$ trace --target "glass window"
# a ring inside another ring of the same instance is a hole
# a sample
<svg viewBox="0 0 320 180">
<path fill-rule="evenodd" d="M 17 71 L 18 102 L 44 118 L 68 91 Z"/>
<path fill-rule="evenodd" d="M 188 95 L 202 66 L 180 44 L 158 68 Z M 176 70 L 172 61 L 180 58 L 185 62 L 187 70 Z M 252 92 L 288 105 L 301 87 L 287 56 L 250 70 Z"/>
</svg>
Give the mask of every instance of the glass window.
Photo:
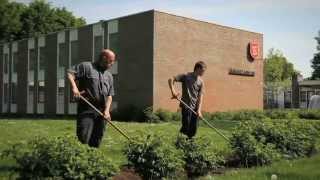
<svg viewBox="0 0 320 180">
<path fill-rule="evenodd" d="M 39 50 L 39 56 L 40 54 L 39 61 L 39 66 L 40 70 L 44 70 L 45 68 L 45 48 L 44 47 L 40 47 Z"/>
<path fill-rule="evenodd" d="M 44 103 L 45 101 L 45 94 L 44 85 L 44 81 L 39 81 L 38 86 L 38 103 Z"/>
<path fill-rule="evenodd" d="M 29 52 L 29 70 L 34 70 L 35 69 L 36 61 L 36 57 L 35 50 L 34 49 L 30 49 Z"/>
<path fill-rule="evenodd" d="M 78 41 L 72 41 L 71 44 L 71 65 L 74 65 L 78 63 Z"/>
<path fill-rule="evenodd" d="M 117 54 L 119 53 L 119 37 L 118 33 L 111 33 L 113 34 L 109 34 L 109 48 Z"/>
<path fill-rule="evenodd" d="M 28 100 L 28 107 L 27 107 L 28 109 L 28 113 L 33 113 L 33 108 L 34 102 L 33 104 L 34 100 L 34 84 L 30 83 L 29 85 Z"/>
<path fill-rule="evenodd" d="M 306 91 L 301 91 L 300 94 L 300 101 L 302 102 L 306 102 L 306 95 L 307 95 Z"/>
<path fill-rule="evenodd" d="M 4 54 L 4 73 L 7 74 L 8 72 L 8 64 L 9 66 L 8 59 L 8 54 Z"/>
<path fill-rule="evenodd" d="M 102 36 L 95 36 L 94 39 L 94 53 L 95 57 L 94 57 L 95 59 L 93 60 L 97 60 L 99 57 L 101 50 L 102 52 L 103 47 L 103 43 L 102 38 L 103 40 Z"/>
<path fill-rule="evenodd" d="M 13 73 L 17 73 L 17 69 L 18 65 L 17 66 L 18 62 L 18 54 L 19 53 L 15 52 L 13 54 L 13 64 L 12 69 Z"/>
<path fill-rule="evenodd" d="M 4 103 L 7 104 L 9 100 L 9 88 L 8 83 L 4 83 Z"/>
<path fill-rule="evenodd" d="M 65 67 L 66 65 L 67 60 L 66 51 L 66 47 L 65 43 L 60 43 L 59 46 L 59 67 Z"/>
<path fill-rule="evenodd" d="M 12 104 L 16 104 L 17 96 L 16 98 L 17 92 L 17 84 L 15 83 L 11 83 L 11 102 Z"/>
</svg>

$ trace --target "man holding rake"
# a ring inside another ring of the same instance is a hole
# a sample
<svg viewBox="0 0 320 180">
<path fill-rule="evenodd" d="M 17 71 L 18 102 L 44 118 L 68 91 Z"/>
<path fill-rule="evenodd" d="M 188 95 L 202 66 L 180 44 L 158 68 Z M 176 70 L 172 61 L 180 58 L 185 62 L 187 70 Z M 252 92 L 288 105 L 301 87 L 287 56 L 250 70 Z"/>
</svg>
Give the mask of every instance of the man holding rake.
<svg viewBox="0 0 320 180">
<path fill-rule="evenodd" d="M 112 51 L 108 49 L 104 49 L 100 54 L 99 59 L 94 62 L 83 62 L 79 64 L 74 66 L 68 70 L 68 78 L 70 82 L 73 94 L 76 99 L 82 98 L 84 97 L 90 103 L 103 113 L 103 117 L 86 102 L 84 101 L 78 101 L 77 116 L 77 136 L 80 142 L 84 144 L 88 144 L 89 146 L 98 148 L 101 143 L 105 128 L 106 124 L 104 118 L 111 120 L 110 111 L 112 101 L 112 97 L 114 94 L 113 78 L 111 73 L 106 70 L 111 68 L 115 61 L 115 55 Z M 76 81 L 78 81 L 79 88 L 77 85 Z"/>
<path fill-rule="evenodd" d="M 170 90 L 172 94 L 172 98 L 180 100 L 180 94 L 175 90 L 174 85 L 175 82 L 182 82 L 182 95 L 180 103 L 181 110 L 182 116 L 182 126 L 180 132 L 186 135 L 191 139 L 196 134 L 198 123 L 198 119 L 202 119 L 202 115 L 201 111 L 203 98 L 204 88 L 204 83 L 201 77 L 203 76 L 206 69 L 206 64 L 202 61 L 198 61 L 194 67 L 194 71 L 187 73 L 178 75 L 168 80 Z M 190 107 L 196 114 L 191 111 L 186 105 Z"/>
</svg>

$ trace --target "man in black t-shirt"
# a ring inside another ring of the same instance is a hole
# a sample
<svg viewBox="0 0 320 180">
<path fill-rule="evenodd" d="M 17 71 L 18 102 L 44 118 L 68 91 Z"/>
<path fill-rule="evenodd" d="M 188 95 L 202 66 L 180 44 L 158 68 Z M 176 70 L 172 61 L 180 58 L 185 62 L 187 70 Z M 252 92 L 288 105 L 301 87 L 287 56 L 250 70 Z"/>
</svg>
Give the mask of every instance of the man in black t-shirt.
<svg viewBox="0 0 320 180">
<path fill-rule="evenodd" d="M 180 106 L 182 109 L 182 126 L 180 132 L 186 135 L 190 138 L 196 135 L 197 127 L 197 121 L 198 117 L 202 117 L 201 108 L 202 110 L 202 102 L 204 91 L 204 83 L 201 77 L 204 73 L 206 69 L 206 63 L 200 61 L 195 64 L 193 72 L 186 73 L 184 74 L 180 74 L 170 79 L 169 80 L 169 87 L 171 91 L 173 98 L 179 98 L 179 93 L 177 93 L 174 87 L 175 82 L 182 82 L 182 95 L 181 99 L 198 114 L 195 114 L 190 110 L 182 104 L 180 102 Z"/>
<path fill-rule="evenodd" d="M 68 71 L 68 78 L 70 82 L 73 94 L 75 98 L 79 99 L 80 93 L 91 103 L 103 113 L 105 117 L 111 120 L 110 111 L 112 100 L 112 96 L 114 96 L 114 92 L 113 77 L 111 73 L 106 70 L 112 66 L 115 61 L 115 55 L 112 51 L 108 49 L 104 49 L 101 53 L 99 59 L 94 62 L 83 62 L 72 67 Z M 83 101 L 79 100 L 78 102 L 77 115 L 77 134 L 79 141 L 92 147 L 99 147 L 103 136 L 106 124 L 105 120 L 87 104 Z M 77 87 L 76 81 L 78 81 L 78 85 Z"/>
</svg>

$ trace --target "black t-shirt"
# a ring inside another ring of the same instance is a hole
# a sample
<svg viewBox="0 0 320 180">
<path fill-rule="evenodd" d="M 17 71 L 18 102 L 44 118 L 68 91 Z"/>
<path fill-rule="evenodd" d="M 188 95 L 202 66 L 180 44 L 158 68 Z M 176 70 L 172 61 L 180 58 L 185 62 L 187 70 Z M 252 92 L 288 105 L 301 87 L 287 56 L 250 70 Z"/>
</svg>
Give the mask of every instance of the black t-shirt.
<svg viewBox="0 0 320 180">
<path fill-rule="evenodd" d="M 100 70 L 97 64 L 90 62 L 83 62 L 72 67 L 68 71 L 69 73 L 73 73 L 77 82 L 78 80 L 78 88 L 80 92 L 85 91 L 83 95 L 90 102 L 103 112 L 106 102 L 108 96 L 114 96 L 114 92 L 113 77 L 111 73 L 107 71 Z M 78 103 L 78 113 L 93 112 L 93 109 L 84 102 L 81 99 Z"/>
</svg>

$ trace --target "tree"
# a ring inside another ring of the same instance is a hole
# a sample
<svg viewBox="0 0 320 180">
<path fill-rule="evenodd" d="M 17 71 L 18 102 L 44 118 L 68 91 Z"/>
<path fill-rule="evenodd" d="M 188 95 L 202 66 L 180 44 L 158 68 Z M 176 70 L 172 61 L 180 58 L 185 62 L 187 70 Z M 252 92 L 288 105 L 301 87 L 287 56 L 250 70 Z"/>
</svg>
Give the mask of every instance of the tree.
<svg viewBox="0 0 320 180">
<path fill-rule="evenodd" d="M 17 40 L 22 38 L 26 38 L 39 35 L 62 30 L 67 28 L 74 27 L 78 27 L 86 24 L 85 20 L 82 17 L 78 18 L 74 16 L 72 12 L 70 12 L 65 8 L 55 8 L 51 6 L 51 4 L 43 0 L 36 0 L 32 2 L 27 6 L 21 3 L 13 2 L 9 2 L 6 0 L 0 2 L 0 12 L 3 16 L 0 21 L 0 40 L 5 41 Z"/>
<path fill-rule="evenodd" d="M 282 82 L 290 80 L 292 76 L 296 72 L 292 63 L 290 63 L 280 50 L 276 50 L 272 48 L 273 49 L 270 49 L 268 54 L 264 62 L 264 72 L 265 82 L 268 83 Z"/>
<path fill-rule="evenodd" d="M 316 79 L 320 79 L 320 30 L 318 33 L 318 37 L 315 37 L 315 41 L 316 40 L 318 44 L 317 46 L 317 50 L 318 52 L 314 54 L 314 56 L 312 60 L 311 61 L 311 65 L 312 63 L 311 67 L 313 68 L 313 70 L 312 74 L 311 79 L 315 80 Z"/>
<path fill-rule="evenodd" d="M 3 0 L 1 1 L 0 2 L 0 13 L 2 16 L 0 19 L 0 37 L 1 41 L 8 41 L 17 39 L 21 38 L 21 31 L 22 27 L 21 18 L 21 14 L 26 10 L 26 6 L 24 4 L 20 3 L 12 2 L 10 4 L 7 0 Z"/>
</svg>

